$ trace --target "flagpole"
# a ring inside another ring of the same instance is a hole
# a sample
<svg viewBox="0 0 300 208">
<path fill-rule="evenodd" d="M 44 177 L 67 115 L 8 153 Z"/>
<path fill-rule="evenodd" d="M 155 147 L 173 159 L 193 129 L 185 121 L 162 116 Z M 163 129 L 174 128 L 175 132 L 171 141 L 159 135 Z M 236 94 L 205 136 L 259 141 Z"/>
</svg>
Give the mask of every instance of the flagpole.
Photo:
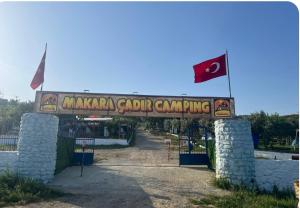
<svg viewBox="0 0 300 208">
<path fill-rule="evenodd" d="M 45 50 L 45 54 L 47 50 L 47 43 L 46 41 Z M 43 82 L 41 85 L 41 91 L 43 91 Z M 46 60 L 46 57 L 45 58 Z M 45 67 L 44 68 L 45 70 Z"/>
<path fill-rule="evenodd" d="M 228 52 L 226 49 L 226 65 L 228 77 L 228 81 L 229 87 L 230 99 L 232 97 L 231 94 L 231 90 L 230 75 L 229 69 L 228 56 Z"/>
</svg>

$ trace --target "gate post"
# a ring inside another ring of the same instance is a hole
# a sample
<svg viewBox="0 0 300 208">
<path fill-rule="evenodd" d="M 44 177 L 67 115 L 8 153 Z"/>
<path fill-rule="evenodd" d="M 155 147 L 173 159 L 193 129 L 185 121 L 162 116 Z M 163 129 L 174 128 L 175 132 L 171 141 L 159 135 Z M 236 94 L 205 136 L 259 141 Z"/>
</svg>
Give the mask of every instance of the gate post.
<svg viewBox="0 0 300 208">
<path fill-rule="evenodd" d="M 222 119 L 215 121 L 216 150 L 216 178 L 225 178 L 230 182 L 234 184 L 243 184 L 248 186 L 254 183 L 255 177 L 255 169 L 254 148 L 251 133 L 251 127 L 250 122 L 246 120 L 236 119 Z"/>
<path fill-rule="evenodd" d="M 55 167 L 56 163 L 56 149 L 58 126 L 59 119 L 53 115 L 37 113 L 27 113 L 22 116 L 19 137 L 18 149 L 19 153 L 18 166 L 18 171 L 20 175 L 26 176 L 46 182 L 50 181 L 54 176 Z"/>
</svg>

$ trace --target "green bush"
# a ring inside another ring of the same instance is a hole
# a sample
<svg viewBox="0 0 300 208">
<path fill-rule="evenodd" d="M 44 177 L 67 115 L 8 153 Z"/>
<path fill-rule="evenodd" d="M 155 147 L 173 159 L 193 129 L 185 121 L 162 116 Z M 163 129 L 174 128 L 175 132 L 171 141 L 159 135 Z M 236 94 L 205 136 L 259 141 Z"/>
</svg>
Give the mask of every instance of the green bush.
<svg viewBox="0 0 300 208">
<path fill-rule="evenodd" d="M 57 152 L 56 165 L 55 174 L 57 174 L 72 164 L 73 153 L 74 151 L 75 139 L 73 138 L 59 137 L 57 141 Z"/>
<path fill-rule="evenodd" d="M 215 146 L 215 140 L 209 140 L 208 143 L 208 155 L 210 166 L 211 169 L 215 169 L 216 165 Z"/>
<path fill-rule="evenodd" d="M 58 197 L 63 195 L 63 193 L 49 188 L 44 184 L 38 181 L 31 178 L 23 177 L 12 173 L 7 171 L 2 175 L 0 175 L 0 207 L 12 204 L 25 204 L 31 202 L 39 201 L 43 199 L 48 199 Z"/>
</svg>

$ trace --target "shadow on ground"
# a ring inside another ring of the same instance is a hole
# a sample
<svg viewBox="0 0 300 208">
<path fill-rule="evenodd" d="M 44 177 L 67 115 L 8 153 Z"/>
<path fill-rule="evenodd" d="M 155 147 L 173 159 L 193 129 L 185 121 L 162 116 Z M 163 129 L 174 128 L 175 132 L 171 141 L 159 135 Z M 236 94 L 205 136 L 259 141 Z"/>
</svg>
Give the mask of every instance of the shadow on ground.
<svg viewBox="0 0 300 208">
<path fill-rule="evenodd" d="M 123 207 L 121 208 L 141 207 L 150 208 L 154 207 L 148 194 L 142 189 L 134 178 L 119 174 L 119 171 L 113 170 L 98 166 L 90 166 L 84 168 L 83 176 L 80 178 L 80 167 L 76 167 L 75 166 L 64 170 L 61 174 L 57 175 L 54 181 L 50 185 L 50 186 L 71 194 L 57 199 L 58 201 L 80 207 L 93 208 L 116 208 Z"/>
</svg>

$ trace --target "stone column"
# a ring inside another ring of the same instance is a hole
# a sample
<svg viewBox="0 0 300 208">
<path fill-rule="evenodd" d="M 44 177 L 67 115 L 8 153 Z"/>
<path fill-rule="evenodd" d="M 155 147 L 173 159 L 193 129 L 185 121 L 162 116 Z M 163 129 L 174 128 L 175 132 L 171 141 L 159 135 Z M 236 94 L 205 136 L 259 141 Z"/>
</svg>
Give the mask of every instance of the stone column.
<svg viewBox="0 0 300 208">
<path fill-rule="evenodd" d="M 222 119 L 215 121 L 216 150 L 216 178 L 226 178 L 230 182 L 234 184 L 240 184 L 251 185 L 255 180 L 255 168 L 254 149 L 251 132 L 251 126 L 249 121 L 240 119 Z"/>
<path fill-rule="evenodd" d="M 22 116 L 19 137 L 18 149 L 19 153 L 18 164 L 18 171 L 20 175 L 26 176 L 46 182 L 50 181 L 54 176 L 55 167 L 56 163 L 56 149 L 58 126 L 59 119 L 54 115 L 35 113 L 27 113 Z"/>
</svg>

